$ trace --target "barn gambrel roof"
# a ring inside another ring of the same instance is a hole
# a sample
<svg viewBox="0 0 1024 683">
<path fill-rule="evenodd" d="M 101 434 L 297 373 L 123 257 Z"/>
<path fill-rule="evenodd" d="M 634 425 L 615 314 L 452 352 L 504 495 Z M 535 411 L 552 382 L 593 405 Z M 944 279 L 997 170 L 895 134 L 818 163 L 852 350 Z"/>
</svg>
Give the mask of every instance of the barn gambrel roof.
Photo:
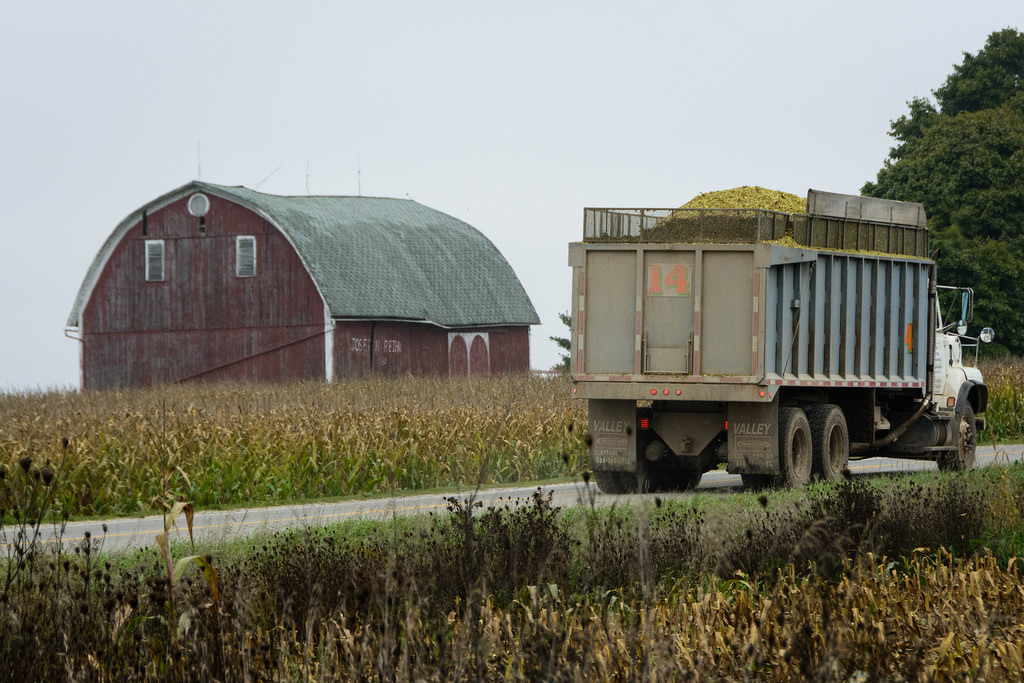
<svg viewBox="0 0 1024 683">
<path fill-rule="evenodd" d="M 68 320 L 68 327 L 78 327 L 81 313 L 106 262 L 121 238 L 142 216 L 198 191 L 226 199 L 251 209 L 275 226 L 292 244 L 318 288 L 333 319 L 394 319 L 427 322 L 445 327 L 539 324 L 537 313 L 515 273 L 495 246 L 479 230 L 456 218 L 407 199 L 340 196 L 277 196 L 248 189 L 194 181 L 138 209 L 118 226 L 93 261 Z"/>
</svg>

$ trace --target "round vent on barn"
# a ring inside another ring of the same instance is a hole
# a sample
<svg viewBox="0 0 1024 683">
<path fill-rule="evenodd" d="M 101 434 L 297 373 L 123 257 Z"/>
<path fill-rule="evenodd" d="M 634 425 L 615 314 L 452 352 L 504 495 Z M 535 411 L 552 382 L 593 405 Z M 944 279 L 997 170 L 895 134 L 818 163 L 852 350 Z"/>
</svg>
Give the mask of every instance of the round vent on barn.
<svg viewBox="0 0 1024 683">
<path fill-rule="evenodd" d="M 196 193 L 191 196 L 188 201 L 188 210 L 191 215 L 198 217 L 204 217 L 209 210 L 210 204 L 208 197 L 204 194 L 200 193 Z"/>
</svg>

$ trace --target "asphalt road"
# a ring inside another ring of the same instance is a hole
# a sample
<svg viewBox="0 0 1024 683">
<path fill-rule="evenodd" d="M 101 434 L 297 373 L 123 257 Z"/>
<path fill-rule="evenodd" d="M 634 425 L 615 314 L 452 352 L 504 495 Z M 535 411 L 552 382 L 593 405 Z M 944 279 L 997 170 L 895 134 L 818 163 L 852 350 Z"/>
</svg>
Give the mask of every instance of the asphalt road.
<svg viewBox="0 0 1024 683">
<path fill-rule="evenodd" d="M 223 511 L 196 511 L 193 521 L 193 532 L 197 543 L 238 537 L 258 532 L 271 532 L 291 527 L 321 525 L 349 519 L 386 519 L 394 516 L 444 512 L 447 507 L 446 497 L 457 496 L 461 501 L 472 495 L 486 507 L 530 497 L 538 487 L 514 487 L 471 492 L 406 496 Z M 159 516 L 68 523 L 62 533 L 51 525 L 40 529 L 43 543 L 70 546 L 81 543 L 88 535 L 94 541 L 101 541 L 103 551 L 120 551 L 155 545 L 155 536 L 163 531 L 164 519 Z M 579 482 L 541 486 L 544 496 L 550 491 L 555 505 L 563 508 L 581 504 L 603 505 L 633 503 L 653 500 L 654 494 L 619 496 L 603 494 L 592 484 L 588 487 Z M 855 476 L 867 476 L 890 472 L 905 472 L 935 469 L 935 463 L 885 458 L 872 458 L 851 462 L 850 467 Z M 977 467 L 1019 461 L 1024 455 L 1024 444 L 995 447 L 978 447 Z M 733 492 L 742 488 L 741 477 L 721 471 L 712 471 L 704 475 L 699 489 Z M 188 531 L 182 516 L 177 527 L 170 532 L 173 540 L 188 541 Z M 692 493 L 658 493 L 661 498 L 682 497 Z M 11 541 L 9 527 L 7 539 L 0 539 L 0 548 Z"/>
</svg>

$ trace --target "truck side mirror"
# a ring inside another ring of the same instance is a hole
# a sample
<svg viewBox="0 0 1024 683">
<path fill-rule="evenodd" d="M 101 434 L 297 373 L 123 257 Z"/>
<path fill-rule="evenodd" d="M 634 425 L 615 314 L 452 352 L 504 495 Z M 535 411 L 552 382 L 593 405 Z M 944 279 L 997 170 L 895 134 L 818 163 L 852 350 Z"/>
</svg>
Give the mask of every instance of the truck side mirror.
<svg viewBox="0 0 1024 683">
<path fill-rule="evenodd" d="M 979 338 L 981 342 L 985 343 L 989 343 L 993 341 L 995 337 L 995 333 L 994 329 L 990 327 L 986 327 L 981 330 L 979 334 Z"/>
<path fill-rule="evenodd" d="M 961 323 L 969 321 L 973 318 L 973 292 L 968 289 L 961 290 Z"/>
<path fill-rule="evenodd" d="M 957 334 L 961 336 L 965 336 L 968 330 L 967 322 L 962 318 L 958 323 L 956 328 Z"/>
</svg>

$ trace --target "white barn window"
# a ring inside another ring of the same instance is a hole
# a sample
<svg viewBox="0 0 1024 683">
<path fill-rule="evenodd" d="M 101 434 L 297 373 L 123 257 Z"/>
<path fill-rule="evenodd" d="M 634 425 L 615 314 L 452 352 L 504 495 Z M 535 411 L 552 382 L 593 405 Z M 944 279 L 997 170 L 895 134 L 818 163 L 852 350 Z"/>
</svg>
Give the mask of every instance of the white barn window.
<svg viewBox="0 0 1024 683">
<path fill-rule="evenodd" d="M 147 282 L 161 281 L 165 281 L 164 254 L 164 240 L 145 240 L 145 278 Z"/>
<path fill-rule="evenodd" d="M 254 236 L 244 236 L 240 235 L 236 237 L 236 276 L 241 278 L 244 277 L 253 277 L 256 273 L 256 241 Z"/>
</svg>

